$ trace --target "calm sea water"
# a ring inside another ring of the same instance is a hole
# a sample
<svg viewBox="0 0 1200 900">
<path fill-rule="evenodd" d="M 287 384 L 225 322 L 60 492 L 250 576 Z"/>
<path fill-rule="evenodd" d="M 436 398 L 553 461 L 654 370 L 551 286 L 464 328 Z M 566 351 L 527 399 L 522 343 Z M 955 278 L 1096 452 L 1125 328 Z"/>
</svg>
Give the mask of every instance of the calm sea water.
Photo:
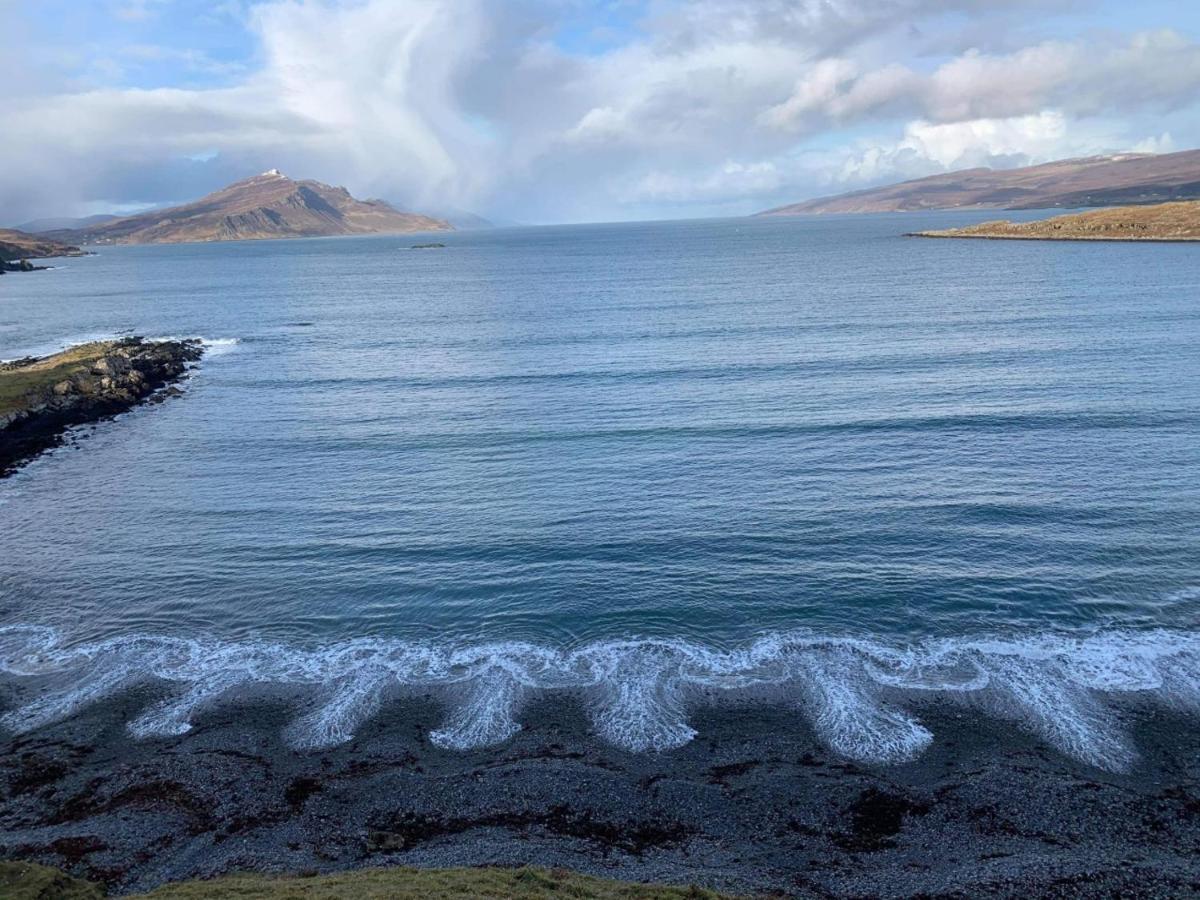
<svg viewBox="0 0 1200 900">
<path fill-rule="evenodd" d="M 205 703 L 252 666 L 242 656 L 290 647 L 294 680 L 342 683 L 349 669 L 328 666 L 329 647 L 419 682 L 436 647 L 491 648 L 445 664 L 448 672 L 503 670 L 517 688 L 568 686 L 665 664 L 673 675 L 644 679 L 651 707 L 694 667 L 737 679 L 779 665 L 779 641 L 824 647 L 838 640 L 893 672 L 900 648 L 976 640 L 1105 640 L 1124 670 L 1152 667 L 1142 643 L 1163 628 L 1183 642 L 1200 623 L 1200 255 L 1198 246 L 924 241 L 900 233 L 986 216 L 928 215 L 575 226 L 452 234 L 445 249 L 414 251 L 405 237 L 121 248 L 0 283 L 0 358 L 49 351 L 73 340 L 124 333 L 207 337 L 211 348 L 181 398 L 98 426 L 78 448 L 54 452 L 0 485 L 0 607 L 12 672 L 91 666 L 92 699 L 142 671 L 210 687 Z M 26 715 L 34 725 L 84 702 L 64 692 Z M 975 674 L 948 676 L 941 664 L 937 690 L 961 689 Z M 854 680 L 823 669 L 808 682 Z M 1063 691 L 1097 686 L 1065 675 Z M 237 656 L 224 670 L 211 664 L 213 653 Z M 352 689 L 376 697 L 370 678 Z M 636 663 L 611 660 L 630 646 Z"/>
</svg>

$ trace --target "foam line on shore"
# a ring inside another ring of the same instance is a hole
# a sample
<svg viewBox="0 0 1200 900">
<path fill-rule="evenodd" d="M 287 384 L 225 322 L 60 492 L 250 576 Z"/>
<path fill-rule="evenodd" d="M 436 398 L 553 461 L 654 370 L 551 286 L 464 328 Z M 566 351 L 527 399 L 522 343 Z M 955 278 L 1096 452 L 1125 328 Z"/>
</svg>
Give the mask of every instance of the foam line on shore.
<svg viewBox="0 0 1200 900">
<path fill-rule="evenodd" d="M 307 648 L 279 643 L 134 635 L 78 644 L 46 626 L 0 627 L 0 674 L 19 681 L 38 679 L 35 698 L 0 715 L 0 727 L 23 734 L 71 717 L 91 705 L 145 681 L 165 683 L 174 689 L 167 698 L 140 712 L 129 724 L 130 734 L 141 739 L 185 734 L 202 711 L 254 685 L 298 687 L 306 698 L 284 735 L 296 749 L 314 750 L 347 742 L 396 690 L 433 691 L 446 705 L 445 721 L 429 735 L 439 747 L 467 750 L 503 743 L 520 729 L 523 706 L 542 692 L 571 691 L 584 703 L 598 733 L 615 746 L 634 752 L 663 751 L 685 744 L 697 735 L 688 713 L 721 697 L 754 696 L 788 704 L 835 753 L 858 761 L 883 764 L 914 760 L 936 737 L 918 720 L 921 703 L 938 696 L 1012 722 L 1077 760 L 1109 770 L 1126 770 L 1137 762 L 1135 743 L 1115 709 L 1121 696 L 1134 696 L 1200 715 L 1200 633 L 1158 630 L 944 638 L 908 643 L 798 631 L 765 635 L 737 649 L 719 649 L 683 640 L 652 639 L 601 641 L 568 650 L 517 642 L 467 645 L 362 638 Z"/>
</svg>

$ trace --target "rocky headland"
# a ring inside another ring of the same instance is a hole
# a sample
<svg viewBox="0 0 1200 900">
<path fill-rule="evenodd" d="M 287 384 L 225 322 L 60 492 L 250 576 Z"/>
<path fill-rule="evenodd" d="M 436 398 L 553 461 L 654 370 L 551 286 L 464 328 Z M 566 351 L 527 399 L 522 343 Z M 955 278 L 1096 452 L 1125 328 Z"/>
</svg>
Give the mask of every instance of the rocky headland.
<svg viewBox="0 0 1200 900">
<path fill-rule="evenodd" d="M 0 363 L 0 478 L 43 450 L 60 444 L 65 431 L 72 426 L 90 423 L 128 410 L 179 379 L 191 363 L 199 359 L 204 349 L 198 340 L 149 341 L 136 337 L 83 344 L 43 358 L 29 358 Z"/>
<path fill-rule="evenodd" d="M 1138 207 L 1122 207 L 1078 214 L 1058 216 L 1040 221 L 1017 223 L 1007 220 L 992 221 L 961 228 L 916 232 L 913 237 L 1030 240 L 1200 242 L 1200 200 Z"/>
<path fill-rule="evenodd" d="M 73 257 L 90 255 L 78 247 L 58 240 L 10 229 L 0 229 L 0 274 L 7 272 L 23 272 L 40 270 L 48 267 L 34 265 L 28 260 L 60 257 Z"/>
</svg>

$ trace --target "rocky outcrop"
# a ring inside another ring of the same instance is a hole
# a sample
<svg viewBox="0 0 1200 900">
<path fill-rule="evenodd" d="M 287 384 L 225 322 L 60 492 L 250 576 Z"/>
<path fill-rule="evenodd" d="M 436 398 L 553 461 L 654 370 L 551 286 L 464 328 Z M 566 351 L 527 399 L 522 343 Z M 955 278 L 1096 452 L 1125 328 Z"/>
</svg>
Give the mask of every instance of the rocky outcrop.
<svg viewBox="0 0 1200 900">
<path fill-rule="evenodd" d="M 0 261 L 0 274 L 7 272 L 21 272 L 38 271 L 47 269 L 48 267 L 34 265 L 26 259 L 22 259 L 16 262 Z"/>
<path fill-rule="evenodd" d="M 0 364 L 0 478 L 47 448 L 60 444 L 66 429 L 116 415 L 148 399 L 161 399 L 177 388 L 155 393 L 179 379 L 204 350 L 198 340 L 147 341 L 137 337 L 84 345 L 45 358 L 30 358 Z"/>
</svg>

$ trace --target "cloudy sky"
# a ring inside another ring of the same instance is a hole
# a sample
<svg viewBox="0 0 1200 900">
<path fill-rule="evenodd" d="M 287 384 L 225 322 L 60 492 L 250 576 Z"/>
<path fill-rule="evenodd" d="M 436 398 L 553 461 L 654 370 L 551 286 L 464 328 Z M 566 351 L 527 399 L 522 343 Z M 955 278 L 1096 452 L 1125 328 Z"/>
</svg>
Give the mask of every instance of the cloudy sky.
<svg viewBox="0 0 1200 900">
<path fill-rule="evenodd" d="M 467 209 L 497 218 L 534 223 L 739 214 L 794 200 L 973 165 L 1013 166 L 1068 156 L 1128 150 L 1166 151 L 1200 146 L 1200 2 L 1186 0 L 683 0 L 1 0 L 0 81 L 7 95 L 0 144 L 0 222 L 145 207 L 189 199 L 234 180 L 273 167 L 421 209 Z"/>
</svg>

